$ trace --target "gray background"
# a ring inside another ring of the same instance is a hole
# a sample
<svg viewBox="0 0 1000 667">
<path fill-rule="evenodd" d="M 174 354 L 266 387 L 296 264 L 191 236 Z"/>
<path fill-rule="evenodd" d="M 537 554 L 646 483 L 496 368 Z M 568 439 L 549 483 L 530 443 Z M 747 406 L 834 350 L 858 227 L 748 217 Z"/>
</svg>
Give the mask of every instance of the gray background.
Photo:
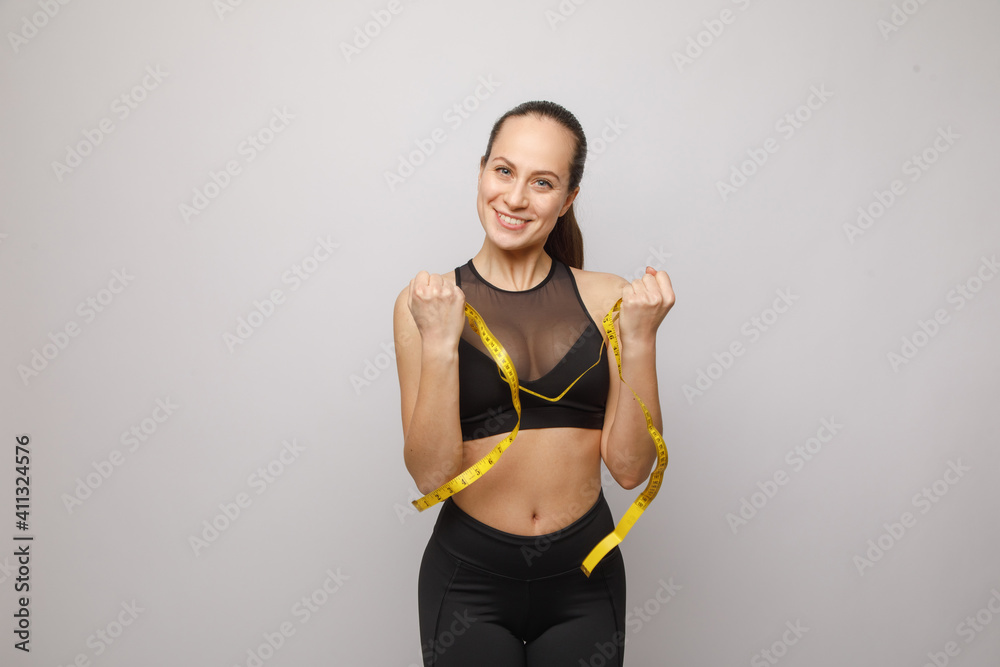
<svg viewBox="0 0 1000 667">
<path fill-rule="evenodd" d="M 438 510 L 412 512 L 415 488 L 402 463 L 398 385 L 391 355 L 393 298 L 419 270 L 448 272 L 477 252 L 483 233 L 474 208 L 477 163 L 495 118 L 522 100 L 560 101 L 580 118 L 593 145 L 578 204 L 588 268 L 633 277 L 649 264 L 670 274 L 678 299 L 658 335 L 658 374 L 670 463 L 660 495 L 624 543 L 629 589 L 628 665 L 764 665 L 771 650 L 782 665 L 927 665 L 996 666 L 1000 645 L 1000 585 L 997 471 L 998 326 L 997 217 L 1000 6 L 993 0 L 800 2 L 406 2 L 291 2 L 151 2 L 18 0 L 0 6 L 0 154 L 0 286 L 4 456 L 0 576 L 4 664 L 68 665 L 80 655 L 94 665 L 248 665 L 263 642 L 267 665 L 415 665 L 421 660 L 416 617 L 416 568 Z M 13 650 L 13 442 L 31 436 L 31 654 Z M 891 205 L 853 241 L 845 230 L 898 181 Z M 433 151 L 399 184 L 385 178 L 440 129 Z M 110 645 L 98 638 L 132 602 L 142 610 Z M 842 425 L 814 456 L 796 463 L 795 447 L 816 447 L 823 419 Z M 637 494 L 609 483 L 605 491 L 618 518 Z M 224 188 L 207 187 L 231 159 L 239 169 Z M 719 188 L 737 169 L 752 174 L 725 198 Z M 198 549 L 191 543 L 213 521 L 226 528 Z M 284 624 L 295 632 L 269 653 L 265 641 Z M 251 315 L 276 289 L 282 298 L 268 317 Z M 214 195 L 197 215 L 183 216 L 197 192 Z M 222 513 L 242 492 L 249 502 L 231 522 Z M 760 505 L 744 525 L 733 524 L 744 500 Z M 781 289 L 795 298 L 784 313 L 769 312 Z M 343 49 L 367 29 L 374 36 L 353 55 Z M 248 135 L 271 141 L 249 161 Z M 275 108 L 294 117 L 269 136 Z M 240 317 L 260 324 L 235 344 Z M 58 167 L 71 151 L 87 152 L 70 171 Z M 771 141 L 764 165 L 743 164 Z M 337 248 L 313 262 L 318 238 Z M 288 272 L 298 265 L 312 271 L 297 285 Z M 305 619 L 300 600 L 323 600 Z M 292 440 L 300 452 L 273 463 Z M 738 341 L 744 353 L 727 361 L 725 351 Z M 702 394 L 684 394 L 702 372 Z M 255 470 L 281 471 L 264 485 Z M 935 161 L 914 172 L 913 155 Z M 146 440 L 121 439 L 134 426 Z M 802 120 L 791 136 L 786 113 Z"/>
</svg>

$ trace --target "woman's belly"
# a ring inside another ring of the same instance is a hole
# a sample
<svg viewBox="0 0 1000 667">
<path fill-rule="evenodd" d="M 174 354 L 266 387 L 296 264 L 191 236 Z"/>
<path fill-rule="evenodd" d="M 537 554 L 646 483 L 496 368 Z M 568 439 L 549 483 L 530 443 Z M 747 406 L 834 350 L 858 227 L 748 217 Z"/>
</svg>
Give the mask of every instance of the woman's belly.
<svg viewBox="0 0 1000 667">
<path fill-rule="evenodd" d="M 594 505 L 600 492 L 600 429 L 548 428 L 519 431 L 517 437 L 485 475 L 453 497 L 455 504 L 472 517 L 498 530 L 518 535 L 541 535 L 554 532 L 572 523 Z M 508 434 L 498 434 L 491 437 L 464 442 L 463 470 L 474 464 L 498 444 Z"/>
</svg>

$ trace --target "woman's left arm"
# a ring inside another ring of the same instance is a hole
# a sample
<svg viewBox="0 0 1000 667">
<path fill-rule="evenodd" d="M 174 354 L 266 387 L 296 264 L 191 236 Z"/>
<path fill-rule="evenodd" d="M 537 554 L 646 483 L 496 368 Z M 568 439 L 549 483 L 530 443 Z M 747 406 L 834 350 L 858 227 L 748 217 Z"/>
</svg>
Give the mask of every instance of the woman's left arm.
<svg viewBox="0 0 1000 667">
<path fill-rule="evenodd" d="M 617 326 L 623 379 L 642 400 L 648 410 L 654 425 L 662 433 L 662 417 L 659 403 L 656 370 L 656 331 L 676 300 L 668 274 L 648 266 L 643 277 L 622 285 L 620 296 L 622 300 Z M 645 415 L 631 391 L 617 382 L 617 367 L 613 353 L 609 348 L 609 362 L 612 367 L 612 385 L 617 385 L 616 397 L 610 416 L 610 426 L 602 439 L 602 457 L 613 478 L 625 489 L 635 488 L 647 479 L 657 459 L 656 447 L 646 427 Z"/>
</svg>

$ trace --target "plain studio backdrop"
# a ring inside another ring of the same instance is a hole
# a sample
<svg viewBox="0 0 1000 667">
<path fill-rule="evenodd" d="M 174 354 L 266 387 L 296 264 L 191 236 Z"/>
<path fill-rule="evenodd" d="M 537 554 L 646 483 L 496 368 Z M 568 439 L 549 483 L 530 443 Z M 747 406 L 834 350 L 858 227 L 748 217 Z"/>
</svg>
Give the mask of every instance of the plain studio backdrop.
<svg viewBox="0 0 1000 667">
<path fill-rule="evenodd" d="M 647 265 L 669 272 L 678 298 L 657 336 L 659 389 L 670 461 L 661 493 L 622 545 L 628 574 L 628 666 L 995 666 L 1000 655 L 1000 453 L 997 424 L 1000 243 L 996 205 L 1000 143 L 1000 5 L 991 0 L 619 2 L 212 1 L 155 2 L 12 0 L 0 7 L 0 178 L 0 288 L 3 356 L 0 595 L 3 665 L 206 666 L 418 665 L 416 570 L 439 508 L 415 512 L 416 488 L 404 468 L 391 317 L 394 298 L 420 269 L 444 274 L 472 258 L 484 238 L 475 207 L 477 164 L 495 118 L 524 100 L 549 98 L 576 113 L 592 148 L 577 205 L 588 269 L 637 278 Z M 617 519 L 642 489 L 624 491 L 605 474 L 605 488 Z M 16 439 L 26 437 L 28 483 L 16 482 Z M 18 517 L 15 497 L 27 486 L 28 510 Z M 14 648 L 22 629 L 30 654 Z"/>
</svg>

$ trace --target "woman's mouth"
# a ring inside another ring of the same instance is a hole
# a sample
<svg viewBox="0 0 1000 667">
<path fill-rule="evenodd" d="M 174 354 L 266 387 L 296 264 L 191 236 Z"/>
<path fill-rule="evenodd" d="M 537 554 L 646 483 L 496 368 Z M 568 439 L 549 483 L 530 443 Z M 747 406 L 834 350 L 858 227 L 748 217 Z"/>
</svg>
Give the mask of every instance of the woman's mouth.
<svg viewBox="0 0 1000 667">
<path fill-rule="evenodd" d="M 496 211 L 497 217 L 502 226 L 511 229 L 518 229 L 524 227 L 527 221 L 509 216 Z"/>
</svg>

